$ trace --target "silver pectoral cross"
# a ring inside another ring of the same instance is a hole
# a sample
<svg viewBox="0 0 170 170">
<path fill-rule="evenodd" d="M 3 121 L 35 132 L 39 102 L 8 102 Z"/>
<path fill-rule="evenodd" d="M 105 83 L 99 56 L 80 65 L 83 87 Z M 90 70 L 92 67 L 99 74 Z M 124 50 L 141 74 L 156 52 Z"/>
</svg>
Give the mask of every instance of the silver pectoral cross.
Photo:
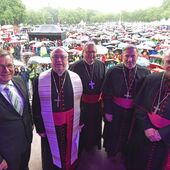
<svg viewBox="0 0 170 170">
<path fill-rule="evenodd" d="M 91 80 L 89 84 L 90 88 L 93 89 L 94 89 L 94 87 L 95 83 Z"/>
<path fill-rule="evenodd" d="M 126 92 L 128 93 L 124 95 L 126 98 L 127 99 L 131 97 L 132 97 L 129 92 L 129 91 Z"/>
<path fill-rule="evenodd" d="M 57 108 L 59 108 L 59 104 L 61 100 L 60 99 L 59 94 L 57 98 L 58 99 L 54 99 L 55 102 L 57 102 Z"/>
<path fill-rule="evenodd" d="M 159 105 L 155 106 L 154 107 L 154 114 L 156 114 L 158 110 L 159 112 L 160 110 Z"/>
</svg>

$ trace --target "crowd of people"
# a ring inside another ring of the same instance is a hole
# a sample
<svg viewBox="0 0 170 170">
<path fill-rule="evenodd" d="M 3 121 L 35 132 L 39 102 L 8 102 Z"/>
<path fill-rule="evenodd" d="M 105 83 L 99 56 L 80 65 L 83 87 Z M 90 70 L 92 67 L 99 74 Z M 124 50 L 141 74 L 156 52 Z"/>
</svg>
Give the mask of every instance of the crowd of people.
<svg viewBox="0 0 170 170">
<path fill-rule="evenodd" d="M 42 166 L 43 170 L 76 170 L 78 167 L 79 159 L 83 151 L 89 152 L 94 149 L 100 149 L 104 147 L 109 159 L 111 157 L 121 160 L 127 170 L 142 170 L 146 169 L 151 170 L 170 170 L 170 131 L 170 114 L 168 106 L 170 99 L 170 52 L 168 49 L 164 58 L 164 71 L 159 73 L 152 73 L 146 67 L 138 66 L 137 61 L 139 54 L 138 48 L 133 44 L 128 44 L 121 52 L 121 62 L 106 72 L 105 64 L 97 58 L 97 48 L 96 43 L 92 41 L 88 41 L 83 47 L 82 52 L 82 56 L 79 60 L 69 65 L 69 54 L 65 48 L 60 46 L 52 50 L 50 54 L 51 64 L 41 67 L 41 71 L 37 73 L 33 64 L 25 70 L 22 66 L 17 74 L 13 61 L 14 56 L 8 51 L 4 49 L 0 49 L 0 96 L 1 100 L 0 123 L 0 170 L 29 170 L 28 165 L 31 151 L 32 133 L 34 126 L 41 139 L 41 146 Z M 31 79 L 33 90 L 32 104 L 30 98 L 28 88 L 28 79 Z M 102 133 L 102 120 L 104 120 L 104 130 Z M 102 136 L 104 141 L 103 146 L 101 142 Z M 145 57 L 147 57 L 147 53 L 142 52 Z M 32 78 L 30 74 L 36 72 Z"/>
</svg>

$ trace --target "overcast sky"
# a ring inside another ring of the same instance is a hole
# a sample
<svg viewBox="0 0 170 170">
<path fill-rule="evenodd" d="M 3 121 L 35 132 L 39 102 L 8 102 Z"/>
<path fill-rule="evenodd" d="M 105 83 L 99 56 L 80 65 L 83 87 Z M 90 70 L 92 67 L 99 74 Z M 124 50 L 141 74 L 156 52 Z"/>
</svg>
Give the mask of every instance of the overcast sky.
<svg viewBox="0 0 170 170">
<path fill-rule="evenodd" d="M 70 8 L 72 9 L 80 7 L 86 9 L 93 9 L 104 12 L 112 12 L 117 13 L 121 11 L 121 10 L 132 11 L 138 9 L 144 9 L 150 7 L 157 7 L 161 5 L 163 1 L 164 0 L 139 0 L 141 1 L 135 0 L 22 0 L 26 7 L 30 9 L 38 9 L 47 6 L 56 7 L 56 8 L 60 7 L 64 7 L 68 9 Z"/>
</svg>

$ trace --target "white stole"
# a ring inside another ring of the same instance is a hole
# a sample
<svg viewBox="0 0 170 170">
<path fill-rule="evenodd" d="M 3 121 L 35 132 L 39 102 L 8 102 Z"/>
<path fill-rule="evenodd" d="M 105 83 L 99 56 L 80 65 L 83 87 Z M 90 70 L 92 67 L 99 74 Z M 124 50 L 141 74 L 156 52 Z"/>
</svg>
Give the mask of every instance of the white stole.
<svg viewBox="0 0 170 170">
<path fill-rule="evenodd" d="M 39 86 L 38 86 L 41 108 L 41 112 L 46 132 L 52 155 L 53 161 L 54 164 L 60 168 L 61 168 L 61 162 L 57 138 L 55 128 L 53 117 L 52 105 L 51 98 L 52 100 L 51 93 L 51 69 L 41 73 L 39 77 Z M 80 101 L 82 93 L 82 84 L 80 79 L 78 75 L 75 73 L 71 71 L 67 70 L 68 71 L 73 89 L 74 103 L 74 113 L 73 126 L 72 139 L 71 158 L 71 164 L 75 162 L 75 161 L 78 157 L 78 150 L 79 136 L 79 132 L 80 110 Z"/>
</svg>

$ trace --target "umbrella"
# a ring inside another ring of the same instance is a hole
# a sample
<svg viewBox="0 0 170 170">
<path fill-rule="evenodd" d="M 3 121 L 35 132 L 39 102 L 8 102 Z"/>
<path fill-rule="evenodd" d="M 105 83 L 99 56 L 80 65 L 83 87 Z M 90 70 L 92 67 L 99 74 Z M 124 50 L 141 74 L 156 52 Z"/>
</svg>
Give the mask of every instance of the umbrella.
<svg viewBox="0 0 170 170">
<path fill-rule="evenodd" d="M 163 59 L 164 57 L 158 54 L 153 54 L 149 55 L 150 58 Z"/>
<path fill-rule="evenodd" d="M 18 60 L 14 59 L 13 61 L 15 66 L 24 66 L 24 63 Z"/>
<path fill-rule="evenodd" d="M 107 45 L 106 48 L 111 49 L 115 47 L 116 46 L 111 45 Z"/>
<path fill-rule="evenodd" d="M 33 44 L 37 42 L 35 41 L 30 41 L 29 44 Z"/>
<path fill-rule="evenodd" d="M 0 43 L 4 43 L 4 40 L 0 39 Z"/>
<path fill-rule="evenodd" d="M 51 58 L 49 57 L 41 57 L 41 60 L 38 62 L 42 64 L 47 64 L 51 63 Z"/>
<path fill-rule="evenodd" d="M 144 67 L 148 67 L 150 65 L 150 61 L 147 59 L 143 57 L 138 57 L 137 64 L 143 66 Z"/>
<path fill-rule="evenodd" d="M 155 63 L 150 63 L 149 67 L 152 69 L 157 68 L 164 69 L 163 66 L 159 65 L 161 64 Z"/>
<path fill-rule="evenodd" d="M 42 57 L 38 56 L 34 56 L 30 58 L 29 57 L 28 64 L 38 64 L 42 62 Z"/>
<path fill-rule="evenodd" d="M 112 44 L 111 43 L 102 43 L 103 46 L 107 46 Z"/>
<path fill-rule="evenodd" d="M 153 49 L 153 48 L 147 45 L 140 44 L 140 45 L 135 46 L 139 49 L 154 50 Z"/>
<path fill-rule="evenodd" d="M 58 47 L 53 46 L 49 48 L 51 49 L 50 50 L 52 51 Z"/>
<path fill-rule="evenodd" d="M 108 49 L 105 47 L 100 45 L 96 45 L 97 50 L 97 54 L 107 54 L 108 53 Z"/>
<path fill-rule="evenodd" d="M 22 40 L 24 39 L 18 41 L 21 43 L 24 43 L 28 41 L 29 40 Z"/>
<path fill-rule="evenodd" d="M 119 43 L 118 48 L 122 49 L 127 47 L 128 45 L 128 43 Z"/>
<path fill-rule="evenodd" d="M 147 45 L 151 47 L 156 47 L 156 46 L 155 42 L 151 41 L 146 41 L 145 40 L 144 45 Z"/>
<path fill-rule="evenodd" d="M 148 38 L 142 37 L 138 38 L 137 39 L 137 40 L 143 42 L 148 41 Z"/>
<path fill-rule="evenodd" d="M 78 54 L 76 55 L 79 55 L 83 52 L 76 49 L 70 49 L 68 50 L 67 51 L 67 52 L 72 54 L 74 55 Z"/>
<path fill-rule="evenodd" d="M 26 52 L 24 52 L 23 51 L 22 56 L 30 56 L 34 55 L 34 53 L 30 51 Z"/>
<path fill-rule="evenodd" d="M 120 54 L 122 54 L 122 52 L 123 50 L 119 48 L 117 48 L 113 50 L 114 53 L 117 52 Z"/>
<path fill-rule="evenodd" d="M 9 42 L 9 43 L 13 44 L 14 43 L 19 43 L 19 40 L 15 39 L 14 39 Z"/>
<path fill-rule="evenodd" d="M 40 47 L 44 44 L 41 42 L 36 42 L 34 45 L 34 47 Z"/>
<path fill-rule="evenodd" d="M 121 42 L 118 40 L 113 40 L 112 39 L 111 44 L 119 44 Z"/>
<path fill-rule="evenodd" d="M 133 40 L 132 39 L 127 37 L 128 38 L 121 38 L 118 40 L 125 42 L 132 42 Z"/>
</svg>

